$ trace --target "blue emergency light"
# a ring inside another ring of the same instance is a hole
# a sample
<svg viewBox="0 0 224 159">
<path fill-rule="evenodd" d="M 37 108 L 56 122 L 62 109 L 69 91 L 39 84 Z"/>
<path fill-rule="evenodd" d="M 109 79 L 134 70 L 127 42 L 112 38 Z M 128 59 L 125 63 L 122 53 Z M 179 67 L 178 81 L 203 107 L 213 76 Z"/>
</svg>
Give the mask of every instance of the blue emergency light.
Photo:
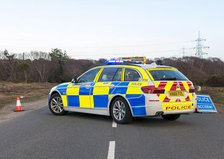
<svg viewBox="0 0 224 159">
<path fill-rule="evenodd" d="M 113 58 L 111 59 L 106 61 L 106 64 L 109 65 L 117 65 L 124 64 L 124 61 L 119 58 L 115 59 L 117 58 Z"/>
<path fill-rule="evenodd" d="M 108 65 L 118 65 L 133 64 L 142 64 L 142 62 L 141 61 L 133 60 L 126 60 L 128 61 L 121 59 L 123 58 L 112 58 L 106 61 L 107 66 Z"/>
</svg>

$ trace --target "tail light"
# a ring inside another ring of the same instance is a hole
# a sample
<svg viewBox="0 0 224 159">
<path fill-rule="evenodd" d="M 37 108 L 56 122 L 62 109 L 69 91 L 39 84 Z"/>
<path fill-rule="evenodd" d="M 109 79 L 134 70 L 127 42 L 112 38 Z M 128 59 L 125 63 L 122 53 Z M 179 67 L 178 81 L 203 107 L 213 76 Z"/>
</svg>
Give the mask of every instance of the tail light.
<svg viewBox="0 0 224 159">
<path fill-rule="evenodd" d="M 141 89 L 144 93 L 149 94 L 158 94 L 166 92 L 164 91 L 166 90 L 159 88 L 154 87 L 156 86 L 145 86 L 141 87 Z"/>
<path fill-rule="evenodd" d="M 195 91 L 195 89 L 192 85 L 189 89 L 189 93 L 194 93 Z"/>
</svg>

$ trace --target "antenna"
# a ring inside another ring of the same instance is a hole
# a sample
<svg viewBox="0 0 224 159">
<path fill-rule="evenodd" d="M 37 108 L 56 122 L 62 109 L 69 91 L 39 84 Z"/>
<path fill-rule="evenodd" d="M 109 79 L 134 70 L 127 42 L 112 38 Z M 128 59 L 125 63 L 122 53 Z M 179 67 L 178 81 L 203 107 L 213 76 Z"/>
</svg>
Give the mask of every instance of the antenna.
<svg viewBox="0 0 224 159">
<path fill-rule="evenodd" d="M 203 52 L 203 49 L 209 48 L 209 46 L 206 46 L 202 45 L 202 41 L 206 41 L 206 39 L 202 39 L 200 36 L 200 31 L 198 31 L 198 37 L 195 41 L 197 42 L 196 47 L 193 48 L 197 51 L 196 52 L 195 55 L 200 58 L 203 58 L 203 56 L 209 54 L 205 52 Z"/>
</svg>

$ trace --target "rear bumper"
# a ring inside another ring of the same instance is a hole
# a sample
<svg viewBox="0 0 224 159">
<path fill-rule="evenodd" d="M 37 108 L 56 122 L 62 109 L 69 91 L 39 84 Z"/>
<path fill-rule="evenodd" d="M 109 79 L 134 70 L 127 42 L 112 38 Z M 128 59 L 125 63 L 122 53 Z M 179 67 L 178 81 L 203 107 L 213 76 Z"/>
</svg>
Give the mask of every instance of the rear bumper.
<svg viewBox="0 0 224 159">
<path fill-rule="evenodd" d="M 193 101 L 185 102 L 166 103 L 165 105 L 163 104 L 159 101 L 155 101 L 147 102 L 146 107 L 145 106 L 146 110 L 147 116 L 155 116 L 159 115 L 174 114 L 184 114 L 193 113 L 195 110 L 196 102 L 194 99 Z M 168 111 L 167 109 L 168 106 Z"/>
</svg>

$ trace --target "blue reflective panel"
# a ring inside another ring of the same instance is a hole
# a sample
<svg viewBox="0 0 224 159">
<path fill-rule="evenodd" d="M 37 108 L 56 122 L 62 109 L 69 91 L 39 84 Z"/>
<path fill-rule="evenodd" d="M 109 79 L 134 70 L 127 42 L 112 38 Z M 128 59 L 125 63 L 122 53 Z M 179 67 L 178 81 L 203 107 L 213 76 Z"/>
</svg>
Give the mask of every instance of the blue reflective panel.
<svg viewBox="0 0 224 159">
<path fill-rule="evenodd" d="M 136 94 L 132 94 L 130 95 L 126 95 L 126 97 L 128 100 L 132 108 L 132 106 L 145 106 L 145 97 L 146 96 L 137 94 L 135 95 Z"/>
<path fill-rule="evenodd" d="M 91 89 L 84 86 L 80 86 L 79 93 L 79 95 L 89 95 L 90 90 Z"/>
<path fill-rule="evenodd" d="M 68 84 L 69 83 L 64 83 L 63 85 L 63 83 L 59 85 L 58 84 L 57 89 L 67 88 Z"/>
<path fill-rule="evenodd" d="M 110 89 L 109 94 L 126 94 L 127 88 L 127 87 L 129 84 L 129 82 L 117 82 L 119 83 L 115 82 L 111 82 L 114 83 L 115 87 Z"/>
<path fill-rule="evenodd" d="M 80 103 L 79 105 L 79 96 L 67 96 L 68 106 L 72 106 L 79 107 Z"/>
<path fill-rule="evenodd" d="M 136 116 L 146 116 L 146 111 L 145 107 L 132 107 L 133 115 Z"/>
<path fill-rule="evenodd" d="M 66 90 L 68 85 L 67 83 L 65 84 L 61 84 L 56 87 L 56 91 L 57 89 L 59 91 L 61 95 L 65 95 L 66 94 Z"/>
<path fill-rule="evenodd" d="M 108 104 L 108 95 L 95 95 L 93 96 L 94 102 L 94 108 L 106 108 Z"/>
<path fill-rule="evenodd" d="M 118 86 L 128 86 L 129 84 L 129 82 L 125 81 L 124 82 L 120 82 Z"/>
<path fill-rule="evenodd" d="M 117 87 L 113 89 L 110 89 L 109 93 L 112 94 L 126 94 L 127 88 L 128 87 Z"/>
<path fill-rule="evenodd" d="M 60 88 L 62 89 L 57 89 L 60 93 L 61 95 L 65 95 L 66 93 L 66 88 Z"/>
</svg>

